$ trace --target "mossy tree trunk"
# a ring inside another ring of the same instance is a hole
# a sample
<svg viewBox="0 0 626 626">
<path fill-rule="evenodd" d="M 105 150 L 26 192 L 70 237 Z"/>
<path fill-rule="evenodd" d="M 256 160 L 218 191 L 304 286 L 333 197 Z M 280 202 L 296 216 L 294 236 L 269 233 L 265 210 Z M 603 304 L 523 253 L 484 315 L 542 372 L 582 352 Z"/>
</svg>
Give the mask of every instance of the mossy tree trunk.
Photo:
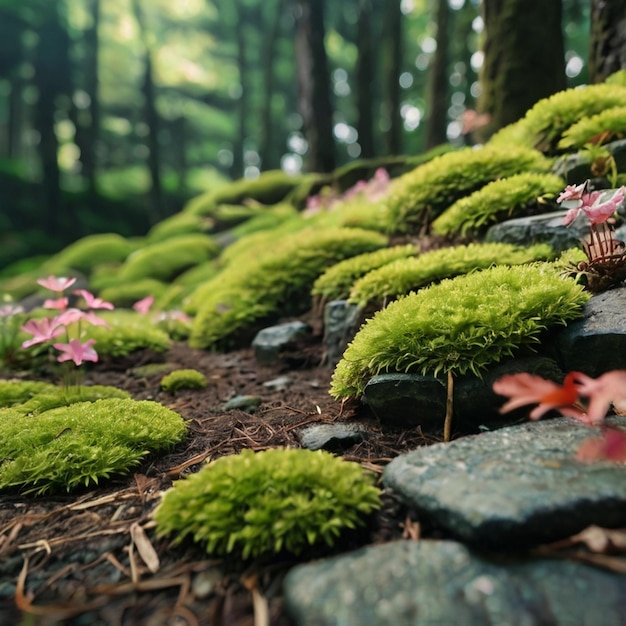
<svg viewBox="0 0 626 626">
<path fill-rule="evenodd" d="M 355 72 L 358 140 L 361 148 L 361 157 L 370 159 L 375 153 L 374 145 L 373 82 L 373 69 L 375 65 L 374 42 L 372 38 L 372 0 L 360 0 L 357 24 L 356 42 L 358 55 Z"/>
<path fill-rule="evenodd" d="M 403 19 L 400 0 L 386 0 L 385 5 L 383 48 L 383 74 L 385 87 L 383 107 L 387 120 L 385 136 L 385 153 L 390 154 L 400 154 L 402 150 L 402 136 L 403 130 L 400 112 L 400 102 L 401 98 L 399 80 L 402 63 L 403 41 Z"/>
<path fill-rule="evenodd" d="M 601 82 L 611 74 L 626 67 L 626 0 L 591 0 L 591 20 L 590 39 L 588 63 L 589 79 L 591 83 Z"/>
<path fill-rule="evenodd" d="M 330 172 L 335 168 L 335 153 L 329 73 L 325 45 L 324 0 L 295 0 L 293 5 L 295 21 L 295 47 L 297 70 L 298 98 L 298 108 L 303 121 L 303 130 L 308 143 L 307 162 L 307 169 L 311 171 Z"/>
<path fill-rule="evenodd" d="M 562 23 L 562 9 L 560 0 L 483 0 L 484 38 L 484 60 L 480 75 L 482 91 L 478 105 L 479 111 L 491 115 L 491 121 L 485 130 L 487 135 L 519 119 L 539 100 L 565 88 L 566 84 Z"/>
</svg>

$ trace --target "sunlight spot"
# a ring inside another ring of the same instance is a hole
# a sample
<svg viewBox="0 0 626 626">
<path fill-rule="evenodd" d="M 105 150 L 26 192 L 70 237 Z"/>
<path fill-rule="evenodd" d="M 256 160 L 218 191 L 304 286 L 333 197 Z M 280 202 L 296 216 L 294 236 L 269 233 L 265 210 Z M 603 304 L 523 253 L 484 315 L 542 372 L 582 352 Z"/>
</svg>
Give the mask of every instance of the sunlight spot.
<svg viewBox="0 0 626 626">
<path fill-rule="evenodd" d="M 347 151 L 348 155 L 352 158 L 358 158 L 360 155 L 362 150 L 360 144 L 356 143 L 352 143 L 347 146 Z"/>
<path fill-rule="evenodd" d="M 482 33 L 484 29 L 484 22 L 481 16 L 478 16 L 473 19 L 472 24 L 472 30 L 477 33 Z"/>
<path fill-rule="evenodd" d="M 470 63 L 473 70 L 478 72 L 482 66 L 484 61 L 484 53 L 481 51 L 477 51 L 472 54 L 470 59 Z"/>
<path fill-rule="evenodd" d="M 448 4 L 451 9 L 454 10 L 458 10 L 462 9 L 465 4 L 465 0 L 448 0 Z"/>
<path fill-rule="evenodd" d="M 399 83 L 401 87 L 401 88 L 406 89 L 411 87 L 413 83 L 413 77 L 411 73 L 407 72 L 403 72 L 400 76 L 399 79 Z"/>
<path fill-rule="evenodd" d="M 294 174 L 299 173 L 302 169 L 303 165 L 303 161 L 302 157 L 298 154 L 285 154 L 281 159 L 281 169 L 289 174 Z"/>
<path fill-rule="evenodd" d="M 421 47 L 423 52 L 429 54 L 434 52 L 437 48 L 437 43 L 435 38 L 431 37 L 428 37 L 422 42 Z"/>
<path fill-rule="evenodd" d="M 581 72 L 584 66 L 584 62 L 582 58 L 576 54 L 573 54 L 567 61 L 565 70 L 567 77 L 572 78 L 578 76 Z"/>
<path fill-rule="evenodd" d="M 254 179 L 258 178 L 260 174 L 260 170 L 258 167 L 254 166 L 249 166 L 245 168 L 244 173 L 244 177 L 247 179 Z"/>
<path fill-rule="evenodd" d="M 457 121 L 453 121 L 448 124 L 446 133 L 448 140 L 453 140 L 458 138 L 461 134 L 461 124 Z"/>
</svg>

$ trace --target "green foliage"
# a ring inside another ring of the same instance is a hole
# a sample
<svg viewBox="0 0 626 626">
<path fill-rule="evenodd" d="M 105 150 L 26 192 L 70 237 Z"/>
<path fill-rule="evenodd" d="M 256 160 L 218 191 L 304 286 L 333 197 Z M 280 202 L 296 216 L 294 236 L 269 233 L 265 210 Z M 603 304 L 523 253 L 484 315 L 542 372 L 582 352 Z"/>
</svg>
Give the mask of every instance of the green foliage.
<svg viewBox="0 0 626 626">
<path fill-rule="evenodd" d="M 160 387 L 164 390 L 173 393 L 181 389 L 204 389 L 207 385 L 207 380 L 204 374 L 194 369 L 179 369 L 165 375 L 160 382 Z"/>
<path fill-rule="evenodd" d="M 213 224 L 212 220 L 184 212 L 180 212 L 161 221 L 151 228 L 146 237 L 147 241 L 151 244 L 182 235 L 197 234 L 204 234 L 210 231 Z"/>
<path fill-rule="evenodd" d="M 519 147 L 484 147 L 475 149 L 469 148 L 447 153 L 432 160 L 395 180 L 392 184 L 387 203 L 387 220 L 389 231 L 396 233 L 418 233 L 423 226 L 429 224 L 454 202 L 496 179 L 527 171 L 547 171 L 550 165 L 549 161 L 538 152 L 531 149 Z"/>
<path fill-rule="evenodd" d="M 96 341 L 95 348 L 100 357 L 117 357 L 126 356 L 138 350 L 152 350 L 156 352 L 166 352 L 170 346 L 170 339 L 168 334 L 151 323 L 149 318 L 132 311 L 117 310 L 99 312 L 99 317 L 105 319 L 111 328 L 100 326 L 83 326 L 84 337 L 87 339 L 92 338 Z"/>
<path fill-rule="evenodd" d="M 310 306 L 310 289 L 316 278 L 328 267 L 346 258 L 383 247 L 387 244 L 387 239 L 382 234 L 356 229 L 327 229 L 316 231 L 311 229 L 275 241 L 273 248 L 260 257 L 248 259 L 248 263 L 232 265 L 227 268 L 214 279 L 200 286 L 194 294 L 201 304 L 193 323 L 190 345 L 197 348 L 206 348 L 226 339 L 237 341 L 242 334 L 247 339 L 254 324 L 259 321 L 275 318 L 279 314 L 300 314 Z"/>
<path fill-rule="evenodd" d="M 34 416 L 25 416 L 14 408 L 0 409 L 0 489 L 17 489 L 42 493 L 91 485 L 111 476 L 125 474 L 150 453 L 165 450 L 181 440 L 185 436 L 186 428 L 182 418 L 178 414 L 155 402 L 115 398 L 98 400 L 94 402 L 80 402 L 46 411 Z"/>
<path fill-rule="evenodd" d="M 490 183 L 466 197 L 460 199 L 447 209 L 433 222 L 432 227 L 434 233 L 446 235 L 475 233 L 483 230 L 488 226 L 499 221 L 528 214 L 529 209 L 533 211 L 537 205 L 537 201 L 540 196 L 556 197 L 565 186 L 565 181 L 558 175 L 528 172 L 510 176 Z"/>
<path fill-rule="evenodd" d="M 622 69 L 615 72 L 606 78 L 604 82 L 607 84 L 616 85 L 626 87 L 626 69 Z"/>
<path fill-rule="evenodd" d="M 299 215 L 293 205 L 287 202 L 283 202 L 266 208 L 262 211 L 251 217 L 243 223 L 237 226 L 232 229 L 232 234 L 239 238 L 256 232 L 272 230 L 276 228 L 288 220 Z"/>
<path fill-rule="evenodd" d="M 53 391 L 56 389 L 55 385 L 43 382 L 35 381 L 7 380 L 0 380 L 0 407 L 9 407 L 23 403 L 31 399 L 35 395 Z"/>
<path fill-rule="evenodd" d="M 559 142 L 559 148 L 565 149 L 576 148 L 580 148 L 600 135 L 606 133 L 605 137 L 601 143 L 606 143 L 612 140 L 623 138 L 626 134 L 626 106 L 621 106 L 608 109 L 590 117 L 581 119 L 564 131 L 563 136 Z"/>
<path fill-rule="evenodd" d="M 417 372 L 435 375 L 450 371 L 461 375 L 471 371 L 478 376 L 489 365 L 500 360 L 522 346 L 537 343 L 543 329 L 580 317 L 585 303 L 591 296 L 573 280 L 562 277 L 552 264 L 539 263 L 534 265 L 500 266 L 446 280 L 397 300 L 378 312 L 363 325 L 345 352 L 333 375 L 331 394 L 336 398 L 360 395 L 370 377 L 383 372 Z"/>
<path fill-rule="evenodd" d="M 354 283 L 348 300 L 363 306 L 371 302 L 382 303 L 444 279 L 467 273 L 473 270 L 484 269 L 499 264 L 518 265 L 540 260 L 548 260 L 554 257 L 553 249 L 548 244 L 539 244 L 528 247 L 521 247 L 504 243 L 475 243 L 473 244 L 444 248 L 425 253 L 418 257 L 400 259 L 370 272 Z"/>
<path fill-rule="evenodd" d="M 179 543 L 188 536 L 196 542 L 205 544 L 208 554 L 224 556 L 233 553 L 248 558 L 286 551 L 297 555 L 309 546 L 323 543 L 331 547 L 343 530 L 362 525 L 364 516 L 380 507 L 379 491 L 373 484 L 372 477 L 357 463 L 345 461 L 326 452 L 297 449 L 272 449 L 254 454 L 250 449 L 213 461 L 198 472 L 176 483 L 164 496 L 154 515 L 159 536 L 175 534 L 175 542 Z"/>
<path fill-rule="evenodd" d="M 189 234 L 170 238 L 156 243 L 147 245 L 133 253 L 120 268 L 119 273 L 120 281 L 133 281 L 145 278 L 151 278 L 163 281 L 168 281 L 190 268 L 217 256 L 219 252 L 219 247 L 211 237 L 201 234 Z"/>
<path fill-rule="evenodd" d="M 166 292 L 166 285 L 162 282 L 152 278 L 146 278 L 139 280 L 133 280 L 112 285 L 102 288 L 99 292 L 100 297 L 106 301 L 113 303 L 117 307 L 123 307 L 128 308 L 138 301 L 152 294 L 157 299 Z M 119 282 L 119 274 L 115 279 Z"/>
<path fill-rule="evenodd" d="M 312 295 L 318 295 L 326 300 L 343 299 L 347 298 L 355 281 L 371 271 L 399 259 L 410 257 L 418 254 L 417 248 L 411 244 L 396 246 L 358 255 L 347 259 L 336 264 L 327 269 L 315 282 L 312 289 Z"/>
<path fill-rule="evenodd" d="M 592 116 L 610 108 L 623 106 L 626 96 L 626 87 L 615 84 L 594 84 L 565 90 L 537 102 L 521 120 L 499 131 L 489 140 L 488 145 L 506 148 L 511 146 L 511 140 L 516 139 L 516 144 L 535 148 L 549 154 L 555 153 L 558 143 L 566 130 L 584 117 Z"/>
<path fill-rule="evenodd" d="M 89 275 L 95 266 L 103 264 L 122 263 L 138 246 L 129 240 L 114 233 L 105 233 L 86 236 L 71 244 L 45 262 L 41 270 L 41 274 L 65 275 L 68 271 L 73 270 Z"/>
</svg>

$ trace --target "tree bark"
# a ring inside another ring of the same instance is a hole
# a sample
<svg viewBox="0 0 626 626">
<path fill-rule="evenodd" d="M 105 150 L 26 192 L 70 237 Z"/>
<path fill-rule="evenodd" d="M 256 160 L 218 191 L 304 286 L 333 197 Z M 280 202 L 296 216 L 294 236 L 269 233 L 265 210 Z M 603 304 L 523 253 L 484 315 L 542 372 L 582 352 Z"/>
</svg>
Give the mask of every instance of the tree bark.
<svg viewBox="0 0 626 626">
<path fill-rule="evenodd" d="M 591 0 L 591 15 L 590 38 L 588 62 L 589 80 L 592 83 L 602 82 L 611 74 L 626 67 L 626 0 Z"/>
<path fill-rule="evenodd" d="M 426 149 L 430 149 L 447 141 L 447 111 L 449 106 L 448 91 L 449 80 L 448 73 L 449 41 L 449 22 L 450 12 L 448 0 L 437 0 L 437 47 L 430 69 L 428 96 L 428 114 L 425 143 Z"/>
<path fill-rule="evenodd" d="M 295 47 L 297 67 L 298 107 L 303 120 L 304 134 L 308 143 L 306 164 L 309 171 L 331 172 L 335 167 L 335 151 L 329 76 L 325 46 L 324 0 L 296 0 L 294 6 L 295 28 Z"/>
<path fill-rule="evenodd" d="M 400 0 L 386 0 L 386 8 L 384 29 L 385 33 L 384 39 L 385 43 L 383 70 L 384 71 L 385 95 L 384 107 L 388 117 L 388 129 L 385 135 L 385 151 L 389 154 L 400 154 L 402 150 L 402 135 L 403 129 L 400 111 L 400 87 L 399 82 L 402 60 L 402 13 Z"/>
<path fill-rule="evenodd" d="M 485 129 L 483 140 L 492 132 L 519 119 L 537 101 L 566 87 L 561 0 L 483 0 L 483 18 L 485 26 L 483 51 L 484 60 L 480 75 L 482 91 L 478 105 L 479 111 L 491 115 L 491 121 Z"/>
<path fill-rule="evenodd" d="M 355 75 L 356 103 L 358 116 L 357 121 L 358 142 L 361 148 L 361 157 L 370 159 L 375 153 L 374 142 L 373 87 L 373 69 L 375 65 L 375 58 L 373 46 L 371 22 L 372 18 L 372 7 L 371 0 L 360 0 L 360 8 L 358 17 L 356 41 L 357 49 L 357 58 Z"/>
<path fill-rule="evenodd" d="M 244 30 L 244 20 L 242 16 L 242 9 L 238 9 L 239 13 L 235 23 L 235 32 L 237 43 L 237 62 L 239 73 L 239 78 L 241 91 L 238 106 L 238 133 L 234 143 L 233 154 L 233 162 L 231 168 L 231 176 L 234 178 L 242 177 L 244 173 L 244 146 L 247 135 L 248 102 L 249 94 L 249 74 L 247 48 L 247 42 Z"/>
</svg>

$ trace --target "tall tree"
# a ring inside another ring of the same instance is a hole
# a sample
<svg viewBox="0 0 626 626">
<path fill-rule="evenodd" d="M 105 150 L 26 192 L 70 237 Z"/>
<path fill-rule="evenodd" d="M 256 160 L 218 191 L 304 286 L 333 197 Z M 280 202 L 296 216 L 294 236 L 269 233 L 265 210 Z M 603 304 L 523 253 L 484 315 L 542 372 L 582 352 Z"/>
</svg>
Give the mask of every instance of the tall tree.
<svg viewBox="0 0 626 626">
<path fill-rule="evenodd" d="M 483 46 L 484 60 L 480 75 L 482 92 L 478 104 L 479 112 L 491 115 L 491 122 L 486 129 L 488 134 L 520 118 L 537 101 L 566 87 L 561 0 L 483 0 L 484 41 Z"/>
<path fill-rule="evenodd" d="M 295 24 L 295 49 L 297 66 L 298 103 L 303 122 L 304 134 L 308 142 L 307 167 L 310 171 L 330 172 L 335 168 L 335 148 L 333 134 L 333 113 L 330 94 L 328 65 L 325 45 L 324 0 L 294 0 L 293 9 Z"/>
<path fill-rule="evenodd" d="M 626 67 L 626 0 L 591 0 L 591 18 L 590 39 L 588 61 L 589 79 L 592 83 L 602 82 L 606 77 L 615 72 Z"/>
<path fill-rule="evenodd" d="M 402 119 L 400 113 L 400 88 L 399 79 L 402 65 L 403 37 L 401 0 L 387 0 L 385 4 L 384 32 L 383 65 L 385 88 L 384 108 L 388 119 L 388 129 L 385 135 L 385 151 L 390 154 L 399 154 L 402 150 Z"/>
<path fill-rule="evenodd" d="M 375 64 L 374 43 L 372 35 L 372 19 L 373 13 L 372 0 L 360 0 L 356 34 L 357 56 L 355 79 L 357 115 L 357 123 L 356 127 L 361 148 L 361 155 L 366 159 L 374 156 L 374 146 L 373 71 Z"/>
</svg>

